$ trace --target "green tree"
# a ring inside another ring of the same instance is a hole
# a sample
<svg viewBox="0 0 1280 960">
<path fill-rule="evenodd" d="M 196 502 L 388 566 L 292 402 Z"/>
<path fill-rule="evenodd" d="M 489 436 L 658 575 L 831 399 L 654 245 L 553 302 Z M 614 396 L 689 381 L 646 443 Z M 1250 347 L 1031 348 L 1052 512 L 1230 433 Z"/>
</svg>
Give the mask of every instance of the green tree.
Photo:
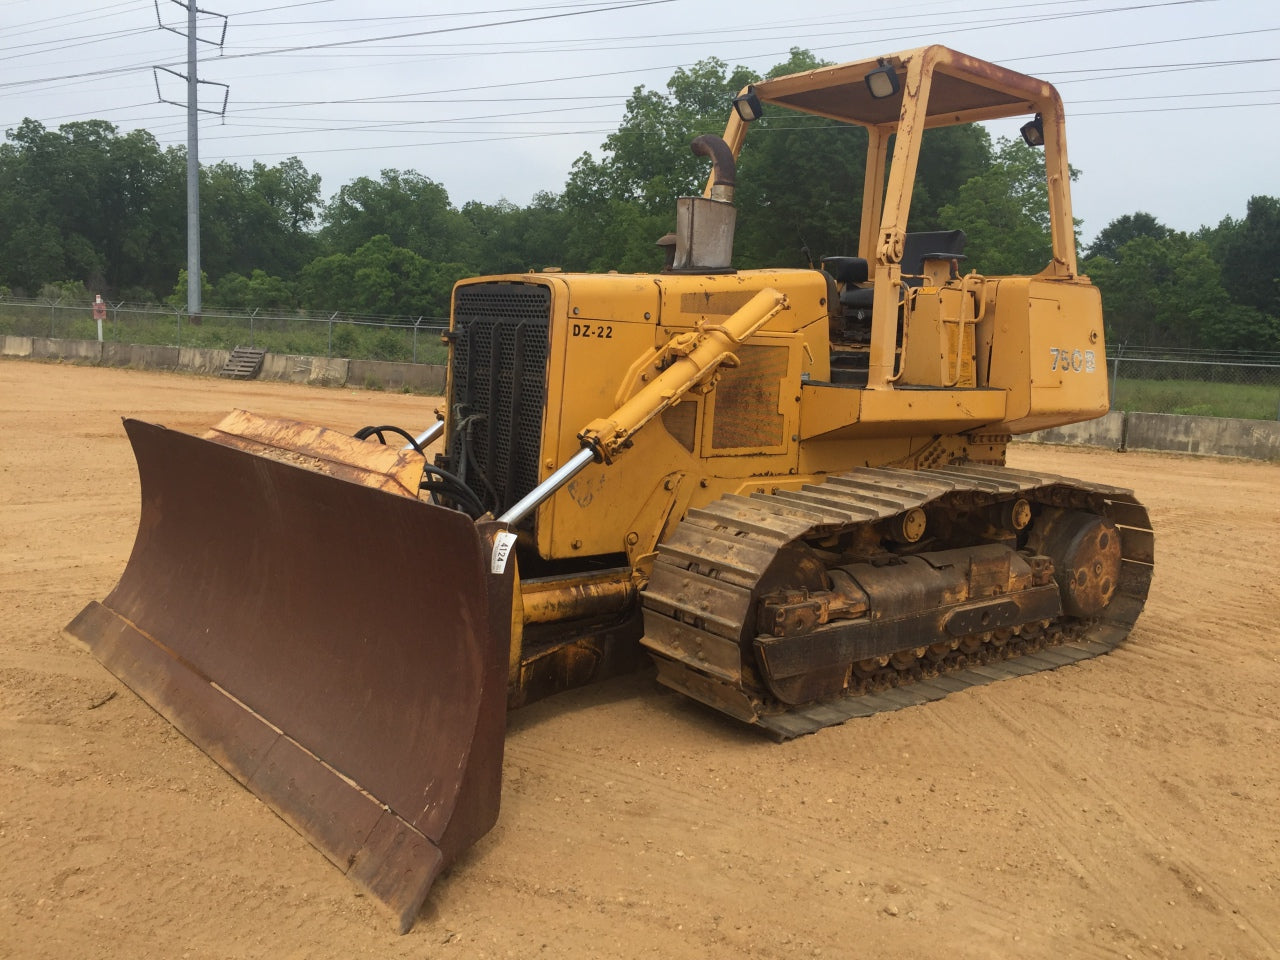
<svg viewBox="0 0 1280 960">
<path fill-rule="evenodd" d="M 294 284 L 277 276 L 268 275 L 265 271 L 254 269 L 248 281 L 248 296 L 252 307 L 258 307 L 276 310 L 286 309 L 296 306 L 296 295 Z"/>
<path fill-rule="evenodd" d="M 961 186 L 954 201 L 939 209 L 939 219 L 949 227 L 964 229 L 967 237 L 965 269 L 993 276 L 1036 274 L 1053 259 L 1046 178 L 1042 154 L 1018 140 L 1002 138 L 997 143 L 991 167 Z"/>
<path fill-rule="evenodd" d="M 92 299 L 92 295 L 82 281 L 72 281 L 50 282 L 42 285 L 38 295 L 42 299 L 53 301 L 82 301 Z"/>
<path fill-rule="evenodd" d="M 249 279 L 240 273 L 232 272 L 222 276 L 215 285 L 212 293 L 207 301 L 209 305 L 225 309 L 241 311 L 252 309 L 250 293 Z"/>
<path fill-rule="evenodd" d="M 1127 214 L 1113 220 L 1099 233 L 1088 250 L 1088 257 L 1100 256 L 1115 260 L 1120 247 L 1138 237 L 1149 237 L 1158 241 L 1166 239 L 1172 232 L 1168 227 L 1161 223 L 1151 214 L 1139 211 L 1132 214 Z"/>
<path fill-rule="evenodd" d="M 637 271 L 660 269 L 663 257 L 655 242 L 673 227 L 676 198 L 700 192 L 709 170 L 707 161 L 691 153 L 690 142 L 702 133 L 721 133 L 731 97 L 756 76 L 743 67 L 730 72 L 724 63 L 711 57 L 674 73 L 664 93 L 639 87 L 634 90 L 619 129 L 604 140 L 601 159 L 585 153 L 574 164 L 562 198 L 567 216 L 566 265 L 576 269 Z"/>
<path fill-rule="evenodd" d="M 417 172 L 385 169 L 377 181 L 363 176 L 340 188 L 324 210 L 321 238 L 326 248 L 333 253 L 352 253 L 377 236 L 386 236 L 393 246 L 409 250 L 421 257 L 436 262 L 470 262 L 474 259 L 475 235 L 471 222 L 451 205 L 448 194 L 443 186 Z"/>
<path fill-rule="evenodd" d="M 465 204 L 461 211 L 471 224 L 475 235 L 475 264 L 479 272 L 486 274 L 511 273 L 562 265 L 565 261 L 565 215 L 559 196 L 546 192 L 539 192 L 528 207 L 520 207 L 506 200 L 490 205 L 474 201 Z"/>
<path fill-rule="evenodd" d="M 1087 259 L 1083 267 L 1101 291 L 1110 340 L 1134 345 L 1218 349 L 1248 349 L 1271 348 L 1280 343 L 1276 323 L 1253 307 L 1233 303 L 1221 281 L 1221 272 L 1206 241 L 1172 230 L 1163 239 L 1141 234 L 1116 249 L 1114 258 L 1098 256 Z"/>
<path fill-rule="evenodd" d="M 961 188 L 971 180 L 990 171 L 996 159 L 990 136 L 985 128 L 976 123 L 926 130 L 922 139 L 909 216 L 909 229 L 913 231 L 945 230 L 956 228 L 944 217 L 943 208 L 959 199 Z M 1041 162 L 1039 177 L 1043 180 L 1043 166 Z M 1047 198 L 1045 198 L 1045 216 L 1047 224 Z"/>
<path fill-rule="evenodd" d="M 54 132 L 29 119 L 7 134 L 7 142 L 0 146 L 0 221 L 6 226 L 0 238 L 0 272 L 5 280 L 30 291 L 46 280 L 76 277 L 98 290 L 146 283 L 162 290 L 176 273 L 179 257 L 169 258 L 168 251 L 177 245 L 164 214 L 166 196 L 176 172 L 173 155 L 161 152 L 150 134 L 138 130 L 120 137 L 112 124 L 97 120 L 67 123 Z"/>
<path fill-rule="evenodd" d="M 314 309 L 338 310 L 352 313 L 409 316 L 448 316 L 451 287 L 460 277 L 473 275 L 465 263 L 428 261 L 413 251 L 395 245 L 387 235 L 377 235 L 350 254 L 337 253 L 315 259 L 301 271 L 299 293 L 304 306 Z"/>
<path fill-rule="evenodd" d="M 208 305 L 231 310 L 246 311 L 266 309 L 275 311 L 291 309 L 297 306 L 296 283 L 277 276 L 268 275 L 265 271 L 254 269 L 248 277 L 236 272 L 226 274 L 218 280 L 206 301 Z"/>
<path fill-rule="evenodd" d="M 1280 197 L 1255 196 L 1248 199 L 1246 217 L 1240 221 L 1227 216 L 1214 230 L 1207 232 L 1207 239 L 1221 268 L 1223 281 L 1235 302 L 1255 308 L 1266 316 L 1280 319 Z"/>
<path fill-rule="evenodd" d="M 750 125 L 740 157 L 735 200 L 739 213 L 734 262 L 741 267 L 804 266 L 823 255 L 851 255 L 856 251 L 866 144 L 864 130 L 774 106 L 766 106 L 762 117 Z M 768 71 L 767 78 L 818 68 L 827 64 L 806 51 L 792 48 L 789 59 Z M 725 116 L 728 98 L 718 106 L 718 115 Z"/>
<path fill-rule="evenodd" d="M 700 192 L 708 171 L 707 161 L 692 154 L 689 143 L 699 135 L 722 132 L 730 101 L 741 87 L 758 78 L 742 66 L 730 72 L 724 62 L 710 57 L 689 68 L 678 68 L 667 83 L 667 94 L 636 87 L 630 99 L 620 128 L 604 140 L 600 162 L 585 154 L 576 164 L 565 191 L 585 198 L 632 202 L 644 213 L 662 213 L 670 218 L 676 198 Z"/>
<path fill-rule="evenodd" d="M 111 207 L 110 224 L 106 248 L 108 252 L 108 287 L 116 292 L 139 287 L 152 291 L 158 298 L 186 258 L 185 148 L 172 148 L 162 151 L 149 132 L 136 129 L 112 142 L 110 150 L 115 172 L 115 185 L 101 201 Z"/>
<path fill-rule="evenodd" d="M 653 241 L 673 227 L 675 200 L 680 196 L 700 193 L 710 168 L 706 160 L 692 155 L 688 145 L 697 135 L 722 131 L 733 95 L 757 77 L 742 66 L 731 71 L 721 60 L 708 59 L 674 73 L 665 93 L 636 88 L 619 130 L 605 139 L 600 159 L 586 153 L 575 162 L 562 199 L 568 222 L 567 259 L 571 267 L 596 269 L 653 270 L 662 263 Z M 734 263 L 740 267 L 805 266 L 822 255 L 852 255 L 857 249 L 867 139 L 863 129 L 768 105 L 762 118 L 751 125 L 740 157 L 735 198 L 738 222 Z M 912 211 L 912 229 L 940 228 L 939 207 L 955 197 L 960 185 L 991 165 L 991 142 L 981 126 L 932 131 L 924 141 Z M 808 51 L 792 48 L 789 58 L 769 71 L 769 78 L 816 68 L 825 64 Z"/>
<path fill-rule="evenodd" d="M 179 269 L 178 278 L 170 294 L 165 298 L 165 302 L 174 309 L 185 310 L 188 302 L 188 281 L 189 275 L 187 269 Z M 201 302 L 211 301 L 214 296 L 214 289 L 210 283 L 206 272 L 201 270 Z"/>
<path fill-rule="evenodd" d="M 112 124 L 99 120 L 72 122 L 52 131 L 29 119 L 7 134 L 7 142 L 0 146 L 0 221 L 6 226 L 0 238 L 0 279 L 31 290 L 44 281 L 75 277 L 101 292 L 146 290 L 157 296 L 166 293 L 186 258 L 185 154 L 179 147 L 162 151 L 149 133 L 137 130 L 121 135 Z M 319 203 L 319 177 L 311 175 L 295 157 L 271 168 L 257 162 L 248 170 L 226 162 L 202 169 L 202 264 L 212 276 L 263 270 L 274 275 L 292 275 L 315 255 L 315 239 L 310 231 Z"/>
<path fill-rule="evenodd" d="M 320 176 L 310 174 L 295 156 L 271 168 L 257 161 L 248 169 L 225 161 L 202 169 L 201 183 L 202 261 L 208 272 L 219 277 L 231 271 L 249 275 L 254 269 L 277 275 L 293 275 L 319 251 L 316 238 L 308 229 L 318 215 Z"/>
</svg>

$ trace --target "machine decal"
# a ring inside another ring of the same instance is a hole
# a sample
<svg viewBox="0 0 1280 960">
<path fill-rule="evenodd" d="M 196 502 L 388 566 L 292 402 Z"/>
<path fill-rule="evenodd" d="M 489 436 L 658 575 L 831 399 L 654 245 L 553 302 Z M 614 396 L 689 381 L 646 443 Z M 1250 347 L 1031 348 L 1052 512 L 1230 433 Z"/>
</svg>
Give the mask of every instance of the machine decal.
<svg viewBox="0 0 1280 960">
<path fill-rule="evenodd" d="M 1096 369 L 1096 360 L 1095 351 L 1054 347 L 1049 347 L 1052 358 L 1050 369 L 1056 371 L 1093 373 Z"/>
</svg>

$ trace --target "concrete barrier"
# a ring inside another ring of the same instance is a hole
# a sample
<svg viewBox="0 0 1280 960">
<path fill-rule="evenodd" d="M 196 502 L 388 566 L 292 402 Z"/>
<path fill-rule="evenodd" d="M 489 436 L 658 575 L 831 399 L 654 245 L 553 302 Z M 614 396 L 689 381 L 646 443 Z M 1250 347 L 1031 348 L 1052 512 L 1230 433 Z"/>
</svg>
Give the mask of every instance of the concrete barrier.
<svg viewBox="0 0 1280 960">
<path fill-rule="evenodd" d="M 330 386 L 345 386 L 348 382 L 348 374 L 350 361 L 344 358 L 307 358 L 299 357 L 298 360 L 311 359 L 311 370 L 306 382 L 311 385 Z"/>
<path fill-rule="evenodd" d="M 1263 460 L 1280 460 L 1280 422 L 1182 415 L 1132 412 L 1127 414 L 1125 448 L 1136 450 L 1150 450 L 1238 457 Z"/>
<path fill-rule="evenodd" d="M 102 358 L 102 364 L 113 366 L 132 366 L 133 354 L 133 345 L 113 342 L 103 343 Z"/>
<path fill-rule="evenodd" d="M 106 365 L 172 371 L 179 370 L 180 351 L 178 347 L 107 342 L 102 344 L 100 362 Z"/>
<path fill-rule="evenodd" d="M 230 355 L 230 351 L 222 349 L 184 347 L 179 349 L 179 356 L 178 365 L 181 370 L 203 374 L 216 375 L 223 369 Z"/>
<path fill-rule="evenodd" d="M 1113 411 L 1098 419 L 1042 430 L 1022 438 L 1034 442 L 1062 444 L 1077 444 L 1110 447 L 1118 450 L 1124 443 L 1125 413 L 1118 411 Z"/>
<path fill-rule="evenodd" d="M 96 364 L 101 363 L 102 345 L 98 340 L 68 340 L 37 337 L 32 339 L 32 347 L 31 356 L 40 359 L 55 359 Z"/>
<path fill-rule="evenodd" d="M 341 358 L 330 358 L 275 354 L 268 353 L 264 357 L 258 379 L 279 380 L 325 386 L 344 386 L 347 382 L 349 361 Z"/>
<path fill-rule="evenodd" d="M 1133 450 L 1237 457 L 1280 462 L 1280 422 L 1153 413 L 1114 411 L 1095 421 L 1044 430 L 1018 438 L 1027 442 L 1074 444 L 1105 447 L 1118 450 Z"/>
<path fill-rule="evenodd" d="M 176 346 L 144 345 L 133 345 L 130 366 L 139 368 L 169 371 L 179 370 L 180 348 Z"/>
<path fill-rule="evenodd" d="M 446 368 L 443 366 L 395 362 L 358 360 L 349 360 L 347 384 L 353 386 L 362 386 L 372 389 L 389 389 L 400 390 L 406 388 L 422 393 L 439 394 L 444 393 Z"/>
<path fill-rule="evenodd" d="M 13 357 L 30 357 L 33 349 L 33 338 L 28 336 L 4 335 L 0 340 L 0 356 Z"/>
</svg>

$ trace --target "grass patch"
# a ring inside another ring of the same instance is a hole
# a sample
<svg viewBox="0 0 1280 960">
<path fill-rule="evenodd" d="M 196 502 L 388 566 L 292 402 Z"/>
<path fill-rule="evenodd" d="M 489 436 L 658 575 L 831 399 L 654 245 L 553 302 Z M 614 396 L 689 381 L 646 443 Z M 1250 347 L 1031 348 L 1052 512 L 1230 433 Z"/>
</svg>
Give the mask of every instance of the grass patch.
<svg viewBox="0 0 1280 960">
<path fill-rule="evenodd" d="M 276 353 L 367 360 L 392 360 L 430 364 L 444 364 L 448 355 L 436 329 L 414 329 L 373 322 L 329 321 L 293 317 L 251 318 L 206 315 L 196 324 L 184 316 L 154 308 L 146 310 L 111 310 L 103 326 L 104 339 L 111 342 L 224 349 L 250 345 Z M 89 309 L 27 304 L 0 304 L 0 334 L 68 339 L 97 339 L 97 328 Z"/>
<path fill-rule="evenodd" d="M 1280 409 L 1280 384 L 1268 385 L 1223 383 L 1188 380 L 1145 380 L 1122 378 L 1114 382 L 1113 410 L 1148 412 L 1263 420 L 1275 420 Z"/>
</svg>

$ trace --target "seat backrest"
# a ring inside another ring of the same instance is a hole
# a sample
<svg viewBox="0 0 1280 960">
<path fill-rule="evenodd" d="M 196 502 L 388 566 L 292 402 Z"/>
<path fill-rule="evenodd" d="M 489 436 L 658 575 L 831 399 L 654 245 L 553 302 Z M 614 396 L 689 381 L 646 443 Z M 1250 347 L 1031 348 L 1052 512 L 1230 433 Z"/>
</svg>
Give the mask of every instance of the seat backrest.
<svg viewBox="0 0 1280 960">
<path fill-rule="evenodd" d="M 829 274 L 842 286 L 867 282 L 869 274 L 868 261 L 862 257 L 828 256 L 821 259 L 823 270 Z"/>
<path fill-rule="evenodd" d="M 932 256 L 952 256 L 959 257 L 963 255 L 966 238 L 964 231 L 959 229 L 948 231 L 928 231 L 909 233 L 905 235 L 901 264 L 902 274 L 922 275 L 924 258 Z M 921 281 L 908 279 L 907 283 L 912 286 L 918 286 Z"/>
</svg>

